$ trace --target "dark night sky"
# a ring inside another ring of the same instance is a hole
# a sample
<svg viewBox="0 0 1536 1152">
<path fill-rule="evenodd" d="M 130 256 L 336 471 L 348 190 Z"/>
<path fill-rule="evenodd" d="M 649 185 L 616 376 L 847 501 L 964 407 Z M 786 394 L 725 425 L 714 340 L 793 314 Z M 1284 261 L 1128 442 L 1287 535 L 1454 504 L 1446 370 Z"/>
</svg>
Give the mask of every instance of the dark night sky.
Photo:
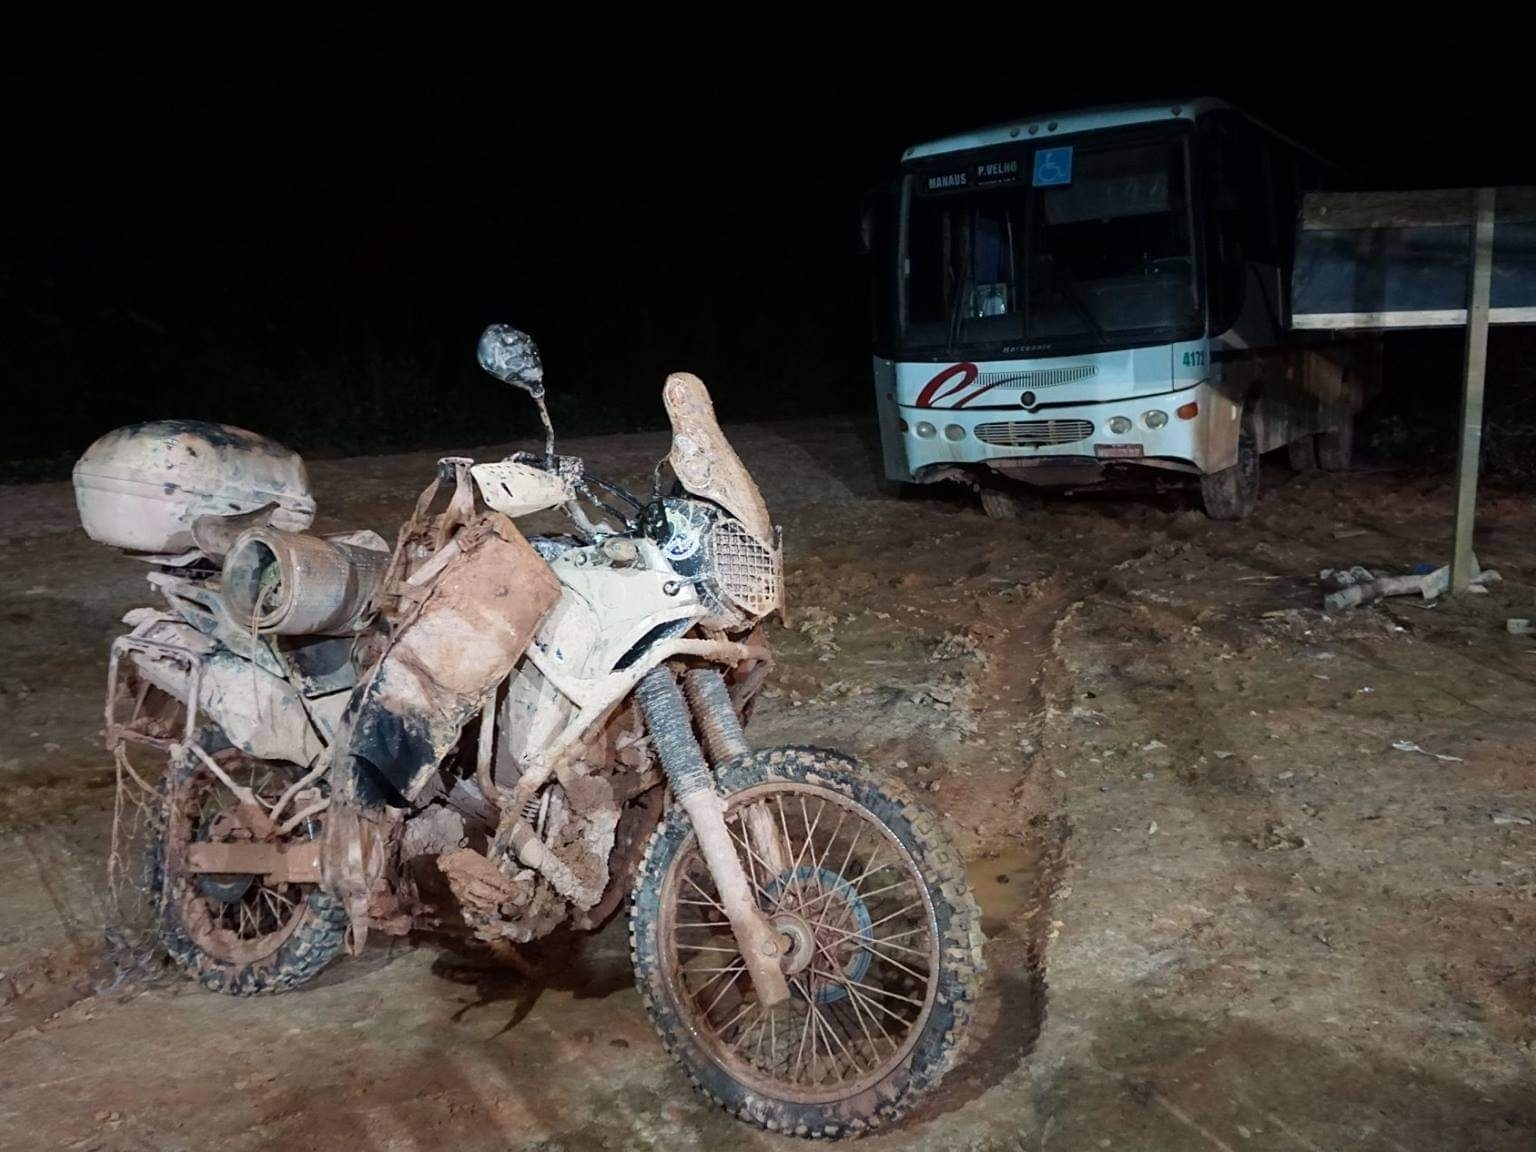
<svg viewBox="0 0 1536 1152">
<path fill-rule="evenodd" d="M 685 366 L 703 374 L 731 419 L 852 406 L 867 393 L 865 289 L 854 224 L 861 191 L 893 169 L 902 147 L 939 134 L 1039 111 L 1142 98 L 1220 94 L 1383 186 L 1534 182 L 1536 165 L 1523 127 L 1535 102 L 1506 67 L 1454 70 L 1407 55 L 1370 59 L 1360 39 L 1334 42 L 1296 68 L 1296 50 L 1272 41 L 1272 63 L 1170 39 L 1165 53 L 1138 43 L 1139 67 L 1101 61 L 1091 32 L 1062 33 L 1067 64 L 1054 68 L 992 26 L 969 42 L 953 26 L 930 44 L 887 47 L 857 39 L 788 51 L 755 35 L 729 34 L 719 47 L 609 50 L 514 43 L 516 28 L 489 26 L 426 55 L 311 38 L 303 61 L 279 52 L 78 52 L 20 128 L 22 203 L 7 214 L 0 263 L 0 363 L 23 415 L 0 432 L 0 458 L 69 456 L 107 426 L 170 413 L 250 424 L 317 451 L 502 440 L 527 414 L 472 367 L 473 337 L 485 322 L 502 318 L 529 329 L 544 345 L 558 418 L 571 430 L 628 427 L 660 419 L 656 391 L 664 371 Z"/>
</svg>

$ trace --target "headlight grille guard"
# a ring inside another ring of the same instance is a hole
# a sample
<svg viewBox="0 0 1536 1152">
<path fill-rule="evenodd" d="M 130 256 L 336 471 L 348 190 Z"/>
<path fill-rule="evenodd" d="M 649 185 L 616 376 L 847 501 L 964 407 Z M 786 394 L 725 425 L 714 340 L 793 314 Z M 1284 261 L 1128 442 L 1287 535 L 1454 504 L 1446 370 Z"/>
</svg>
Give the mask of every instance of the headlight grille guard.
<svg viewBox="0 0 1536 1152">
<path fill-rule="evenodd" d="M 723 612 L 717 614 L 714 622 L 730 630 L 744 626 L 766 617 L 783 606 L 782 554 L 779 548 L 768 546 L 754 536 L 736 518 L 721 516 L 708 532 L 708 583 L 713 594 L 705 599 L 716 601 Z"/>
</svg>

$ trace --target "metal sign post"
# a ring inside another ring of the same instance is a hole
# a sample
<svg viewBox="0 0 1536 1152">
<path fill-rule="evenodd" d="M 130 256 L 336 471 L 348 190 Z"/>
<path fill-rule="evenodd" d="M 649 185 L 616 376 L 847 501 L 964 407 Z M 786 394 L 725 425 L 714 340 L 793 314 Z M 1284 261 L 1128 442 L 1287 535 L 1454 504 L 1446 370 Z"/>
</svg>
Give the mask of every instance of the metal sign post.
<svg viewBox="0 0 1536 1152">
<path fill-rule="evenodd" d="M 1469 278 L 1465 356 L 1457 471 L 1457 490 L 1451 580 L 1452 592 L 1465 592 L 1476 573 L 1473 552 L 1473 537 L 1483 420 L 1484 388 L 1490 304 L 1495 198 L 1495 189 L 1488 188 L 1475 191 Z"/>
</svg>

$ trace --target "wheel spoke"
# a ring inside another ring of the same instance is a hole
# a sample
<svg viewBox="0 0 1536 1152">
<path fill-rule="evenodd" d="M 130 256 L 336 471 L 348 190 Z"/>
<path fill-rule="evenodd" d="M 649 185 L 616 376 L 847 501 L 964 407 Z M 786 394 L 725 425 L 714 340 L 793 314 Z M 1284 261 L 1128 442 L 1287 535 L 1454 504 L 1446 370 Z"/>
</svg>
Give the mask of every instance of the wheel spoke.
<svg viewBox="0 0 1536 1152">
<path fill-rule="evenodd" d="M 825 931 L 838 937 L 842 940 L 849 940 L 873 947 L 887 947 L 918 956 L 928 956 L 928 952 L 903 945 L 891 943 L 891 938 L 882 938 L 866 936 L 859 932 L 842 930 L 828 925 Z M 896 934 L 896 938 L 912 935 L 917 932 L 925 932 L 927 928 L 918 928 L 907 932 Z"/>
<path fill-rule="evenodd" d="M 769 1032 L 769 1053 L 770 1065 L 774 1062 L 777 1048 L 776 1025 L 777 1009 L 771 1009 L 767 1012 Z"/>
<path fill-rule="evenodd" d="M 789 834 L 787 823 L 783 809 L 782 796 L 775 795 L 774 800 L 778 814 L 779 822 L 784 838 L 784 848 L 787 853 L 793 851 L 793 842 Z M 788 868 L 789 875 L 793 876 L 794 866 L 792 863 Z M 778 895 L 782 897 L 785 890 L 781 887 Z M 781 900 L 777 903 L 782 904 Z"/>
<path fill-rule="evenodd" d="M 820 910 L 813 928 L 813 935 L 818 934 L 826 923 L 826 919 L 834 905 L 834 901 L 823 898 Z M 835 842 L 837 833 L 841 830 L 842 820 L 840 819 L 838 828 L 823 855 L 821 863 L 817 865 L 818 877 L 824 874 L 824 866 L 825 858 L 830 852 Z M 837 893 L 838 889 L 834 887 L 823 895 L 827 896 Z M 843 874 L 840 869 L 837 876 L 841 881 Z"/>
<path fill-rule="evenodd" d="M 800 798 L 802 825 L 806 836 L 788 868 L 788 884 L 793 887 L 798 898 L 796 908 L 803 909 L 806 904 L 804 889 L 799 875 L 801 863 L 810 844 L 814 828 L 806 811 L 803 794 Z M 788 834 L 786 825 L 786 843 L 793 850 L 793 843 Z M 781 822 L 783 822 L 782 798 L 779 801 Z"/>
<path fill-rule="evenodd" d="M 809 851 L 814 866 L 815 857 L 814 848 L 814 836 L 825 810 L 825 800 L 820 800 L 815 822 L 809 820 L 803 793 L 800 795 L 800 802 L 802 825 L 806 827 L 805 840 L 792 868 L 791 875 L 801 899 L 800 906 L 804 906 L 805 898 L 800 876 L 801 862 Z M 820 880 L 818 875 L 817 884 L 820 889 Z"/>
<path fill-rule="evenodd" d="M 793 840 L 789 833 L 783 806 L 782 795 L 775 797 L 781 827 L 783 831 L 786 850 L 794 853 L 793 858 L 787 868 L 787 881 L 779 888 L 779 899 L 776 903 L 776 907 L 783 907 L 783 898 L 792 885 L 797 895 L 802 895 L 797 875 L 800 858 L 803 854 L 804 844 L 799 852 L 794 852 Z"/>
<path fill-rule="evenodd" d="M 782 872 L 789 848 L 787 844 L 780 842 L 778 832 L 774 825 L 773 815 L 767 803 L 759 801 L 744 806 L 739 817 L 746 835 L 764 866 L 765 875 L 770 878 Z"/>
<path fill-rule="evenodd" d="M 872 864 L 862 873 L 852 881 L 846 881 L 860 899 L 867 901 L 872 896 L 914 882 L 910 876 L 904 876 L 903 879 L 885 887 L 868 893 L 859 891 L 858 885 L 869 876 L 889 866 L 881 864 L 877 865 Z M 829 892 L 816 899 L 826 899 L 835 893 Z"/>
<path fill-rule="evenodd" d="M 815 999 L 814 988 L 814 973 L 806 985 L 801 985 L 797 978 L 791 982 L 800 989 L 811 1012 L 813 1036 L 818 1029 L 821 1034 L 835 1040 L 849 1060 L 851 1066 L 857 1070 L 859 1064 L 848 1050 L 837 1030 L 828 1023 Z M 832 1051 L 831 1044 L 827 1043 L 828 1060 L 837 1079 L 841 1081 L 846 1078 L 837 1068 L 835 1056 Z"/>
<path fill-rule="evenodd" d="M 731 971 L 740 972 L 745 970 L 744 963 L 727 966 L 714 970 L 716 974 L 693 992 L 695 1002 L 701 997 L 704 991 L 724 974 Z M 734 981 L 734 977 L 726 985 L 727 989 Z M 698 969 L 689 969 L 688 972 L 698 972 Z M 710 1009 L 705 1009 L 706 1016 Z M 714 1006 L 713 1002 L 710 1007 Z"/>
<path fill-rule="evenodd" d="M 761 1065 L 761 1061 L 763 1042 L 768 1033 L 775 1013 L 770 1009 L 765 1012 L 764 1018 L 758 1021 L 758 1039 L 753 1055 L 753 1063 Z M 770 1058 L 772 1054 L 770 1045 Z"/>
<path fill-rule="evenodd" d="M 746 850 L 746 869 L 749 880 L 754 890 L 761 892 L 762 890 L 758 882 L 753 851 L 745 836 L 737 837 L 736 832 L 730 829 L 730 824 L 726 826 L 733 840 L 737 841 L 738 845 Z"/>
<path fill-rule="evenodd" d="M 802 1026 L 800 1043 L 795 1065 L 795 1074 L 792 1079 L 798 1083 L 800 1078 L 800 1070 L 806 1042 L 809 1032 L 811 1017 L 807 1010 Z"/>
<path fill-rule="evenodd" d="M 835 1018 L 831 1018 L 830 1012 L 823 1014 L 820 1006 L 815 1006 L 815 1010 L 822 1023 L 823 1031 L 835 1041 L 847 1060 L 850 1071 L 856 1072 L 860 1070 L 860 1064 L 849 1049 L 836 1024 Z M 847 1078 L 845 1074 L 837 1069 L 835 1058 L 832 1063 L 839 1082 Z"/>
<path fill-rule="evenodd" d="M 708 1006 L 703 1010 L 703 1015 L 706 1019 L 724 996 L 729 992 L 736 982 L 736 977 L 732 975 L 722 986 Z M 719 979 L 718 975 L 710 981 Z M 744 972 L 744 963 L 742 968 Z"/>
<path fill-rule="evenodd" d="M 751 848 L 750 844 L 738 837 L 732 829 L 729 834 L 736 843 L 747 851 L 749 863 L 754 860 L 764 865 L 765 873 L 772 874 L 768 864 Z M 772 902 L 777 908 L 777 903 L 762 885 L 757 883 L 754 875 L 752 881 L 754 887 L 764 901 Z M 726 826 L 730 831 L 730 825 Z"/>
<path fill-rule="evenodd" d="M 873 1061 L 879 1061 L 879 1051 L 874 1039 L 864 1022 L 863 1012 L 856 997 L 849 995 L 848 1000 L 857 1021 L 868 1043 Z M 884 1038 L 892 1045 L 893 1053 L 896 1047 L 887 1034 Z"/>
<path fill-rule="evenodd" d="M 831 977 L 846 987 L 858 989 L 866 995 L 876 995 L 901 1001 L 921 1008 L 925 1002 L 853 979 L 844 973 L 828 973 L 816 968 L 818 973 Z"/>
<path fill-rule="evenodd" d="M 808 1066 L 808 1070 L 812 1078 L 812 1085 L 819 1085 L 824 1077 L 824 1072 L 818 1070 L 822 1068 L 819 1058 L 820 1020 L 815 1008 L 814 996 L 807 998 L 806 1005 L 808 1017 L 810 1023 L 811 1043 L 811 1056 Z"/>
<path fill-rule="evenodd" d="M 684 878 L 694 889 L 701 896 L 714 907 L 724 914 L 725 910 L 724 906 L 719 901 L 711 899 L 707 893 L 694 881 L 692 877 L 684 875 Z"/>
<path fill-rule="evenodd" d="M 819 871 L 824 869 L 826 859 L 835 846 L 837 839 L 840 834 L 848 814 L 847 809 L 842 809 L 839 814 L 838 822 L 827 842 L 826 847 L 819 859 L 813 858 L 812 865 Z"/>
<path fill-rule="evenodd" d="M 883 917 L 879 920 L 873 921 L 868 928 L 871 930 L 886 922 L 915 908 L 922 907 L 923 901 L 919 900 L 905 906 L 898 910 Z"/>
<path fill-rule="evenodd" d="M 762 1007 L 762 1002 L 754 1000 L 744 1005 L 725 1025 L 720 1028 L 717 1034 L 723 1038 L 737 1022 L 754 1010 Z"/>
<path fill-rule="evenodd" d="M 765 1026 L 765 1016 L 758 1017 L 749 1028 L 745 1028 L 739 1031 L 735 1040 L 729 1043 L 728 1047 L 733 1051 L 737 1050 L 745 1039 L 755 1033 L 760 1037 Z"/>
<path fill-rule="evenodd" d="M 890 965 L 925 983 L 930 979 L 931 973 L 918 972 L 890 956 L 875 949 L 870 948 L 880 961 Z M 868 947 L 868 941 L 865 946 Z"/>
<path fill-rule="evenodd" d="M 883 888 L 877 888 L 870 892 L 859 892 L 854 886 L 854 882 L 848 882 L 849 888 L 854 888 L 860 900 L 866 903 L 874 897 L 895 888 L 900 888 L 912 882 L 911 877 L 904 876 L 891 885 L 887 885 Z M 813 905 L 821 900 L 826 900 L 837 892 L 826 892 L 812 901 Z M 869 871 L 858 878 L 862 880 L 869 875 Z M 871 869 L 871 871 L 879 871 L 879 869 Z"/>
<path fill-rule="evenodd" d="M 877 1001 L 869 998 L 869 991 L 879 991 L 837 975 L 822 973 L 838 981 L 847 991 L 867 1008 L 875 1009 L 898 1022 L 904 1030 L 909 1029 L 914 1023 Z"/>
</svg>

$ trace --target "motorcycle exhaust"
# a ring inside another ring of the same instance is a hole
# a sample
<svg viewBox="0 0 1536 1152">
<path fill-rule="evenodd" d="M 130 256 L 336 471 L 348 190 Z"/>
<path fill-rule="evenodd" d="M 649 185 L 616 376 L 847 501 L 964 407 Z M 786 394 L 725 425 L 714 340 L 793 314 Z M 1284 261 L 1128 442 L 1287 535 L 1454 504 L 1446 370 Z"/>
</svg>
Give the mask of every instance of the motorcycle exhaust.
<svg viewBox="0 0 1536 1152">
<path fill-rule="evenodd" d="M 222 598 L 234 621 L 251 622 L 256 632 L 283 635 L 345 635 L 359 632 L 366 622 L 367 608 L 390 563 L 389 553 L 337 538 L 324 538 L 265 527 L 249 528 L 236 539 L 225 560 L 221 588 Z"/>
</svg>

